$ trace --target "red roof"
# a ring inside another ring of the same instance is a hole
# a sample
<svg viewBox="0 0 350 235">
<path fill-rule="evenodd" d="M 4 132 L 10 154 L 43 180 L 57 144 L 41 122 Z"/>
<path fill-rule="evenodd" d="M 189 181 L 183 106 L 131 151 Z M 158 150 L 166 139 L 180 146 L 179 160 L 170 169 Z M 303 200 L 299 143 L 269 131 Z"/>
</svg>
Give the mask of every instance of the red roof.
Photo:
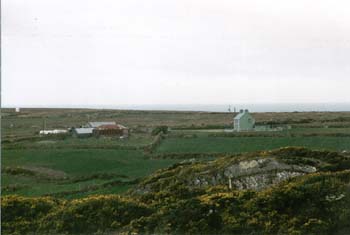
<svg viewBox="0 0 350 235">
<path fill-rule="evenodd" d="M 123 129 L 127 129 L 123 126 L 118 124 L 116 125 L 102 125 L 95 129 L 103 130 L 101 129 L 119 129 L 117 130 Z"/>
</svg>

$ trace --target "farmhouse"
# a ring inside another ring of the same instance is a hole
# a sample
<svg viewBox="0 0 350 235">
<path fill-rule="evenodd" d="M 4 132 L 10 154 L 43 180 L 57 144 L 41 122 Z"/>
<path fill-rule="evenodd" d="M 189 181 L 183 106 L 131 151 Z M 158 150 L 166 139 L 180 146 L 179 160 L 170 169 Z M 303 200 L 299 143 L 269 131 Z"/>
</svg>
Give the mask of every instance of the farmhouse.
<svg viewBox="0 0 350 235">
<path fill-rule="evenodd" d="M 240 132 L 241 131 L 253 131 L 255 127 L 255 120 L 252 116 L 247 109 L 245 110 L 240 110 L 240 113 L 234 117 L 234 131 Z"/>
<path fill-rule="evenodd" d="M 116 136 L 122 138 L 127 138 L 129 135 L 129 130 L 128 128 L 113 121 L 110 121 L 106 122 L 88 122 L 87 124 L 80 128 L 76 128 L 72 129 L 72 135 L 75 137 L 79 137 L 79 138 L 95 136 L 95 137 L 106 136 Z"/>
<path fill-rule="evenodd" d="M 124 126 L 119 124 L 116 124 L 112 125 L 101 125 L 95 128 L 94 128 L 93 132 L 94 136 L 118 136 L 126 138 L 129 134 L 129 129 Z"/>
</svg>

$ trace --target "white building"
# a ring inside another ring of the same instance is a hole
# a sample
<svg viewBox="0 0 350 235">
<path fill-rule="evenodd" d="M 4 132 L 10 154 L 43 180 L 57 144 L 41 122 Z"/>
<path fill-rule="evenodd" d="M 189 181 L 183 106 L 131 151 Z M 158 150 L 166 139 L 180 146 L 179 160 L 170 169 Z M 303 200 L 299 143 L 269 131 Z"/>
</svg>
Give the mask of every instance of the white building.
<svg viewBox="0 0 350 235">
<path fill-rule="evenodd" d="M 240 113 L 234 117 L 234 131 L 239 131 L 237 132 L 244 131 L 253 131 L 255 127 L 255 120 L 248 110 L 247 109 L 245 110 L 240 110 Z"/>
<path fill-rule="evenodd" d="M 73 131 L 73 136 L 76 137 L 82 138 L 85 137 L 89 137 L 93 135 L 93 132 L 94 128 L 74 128 Z"/>
<path fill-rule="evenodd" d="M 38 133 L 41 135 L 46 135 L 55 134 L 59 134 L 68 133 L 68 130 L 60 130 L 57 129 L 53 130 L 42 130 Z"/>
</svg>

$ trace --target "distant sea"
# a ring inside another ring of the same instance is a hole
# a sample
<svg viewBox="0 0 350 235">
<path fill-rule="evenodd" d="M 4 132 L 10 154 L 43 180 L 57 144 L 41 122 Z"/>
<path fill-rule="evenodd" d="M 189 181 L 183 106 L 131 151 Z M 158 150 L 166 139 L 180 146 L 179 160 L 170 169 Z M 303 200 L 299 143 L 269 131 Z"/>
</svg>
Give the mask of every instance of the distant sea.
<svg viewBox="0 0 350 235">
<path fill-rule="evenodd" d="M 241 103 L 237 104 L 231 103 L 233 104 L 202 104 L 180 105 L 173 104 L 165 105 L 156 104 L 152 105 L 66 105 L 44 106 L 45 105 L 37 106 L 16 106 L 22 108 L 81 108 L 104 109 L 112 109 L 135 110 L 149 110 L 172 111 L 193 111 L 216 112 L 228 112 L 230 108 L 232 113 L 236 109 L 237 113 L 241 109 L 247 109 L 251 112 L 320 112 L 332 112 L 345 111 L 350 112 L 350 103 L 261 103 L 257 104 L 247 103 L 245 104 Z M 12 108 L 15 106 L 10 106 Z"/>
<path fill-rule="evenodd" d="M 162 110 L 185 111 L 195 111 L 218 112 L 228 112 L 229 109 L 233 112 L 235 108 L 237 112 L 241 109 L 247 109 L 251 112 L 306 112 L 316 112 L 320 111 L 325 112 L 350 111 L 350 103 L 323 103 L 325 104 L 317 103 L 313 104 L 309 103 L 297 103 L 291 104 L 281 103 L 279 104 L 275 103 L 273 104 L 228 104 L 224 105 L 220 104 L 214 105 L 207 104 L 209 105 L 202 104 L 194 105 L 196 104 L 188 105 L 130 105 L 110 107 L 111 108 L 127 109 L 136 110 Z"/>
</svg>

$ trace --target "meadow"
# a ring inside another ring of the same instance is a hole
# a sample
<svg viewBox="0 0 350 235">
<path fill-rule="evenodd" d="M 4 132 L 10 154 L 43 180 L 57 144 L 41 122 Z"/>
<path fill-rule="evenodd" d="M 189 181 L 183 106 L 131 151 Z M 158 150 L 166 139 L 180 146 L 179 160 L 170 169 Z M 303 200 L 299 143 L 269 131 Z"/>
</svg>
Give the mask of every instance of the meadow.
<svg viewBox="0 0 350 235">
<path fill-rule="evenodd" d="M 325 150 L 325 149 L 337 151 L 350 151 L 350 137 L 326 137 L 322 136 L 308 137 L 217 137 L 200 136 L 192 138 L 169 138 L 163 141 L 159 148 L 157 148 L 157 153 L 240 153 L 264 150 L 270 150 L 282 147 L 293 146 L 305 147 L 316 150 Z"/>
<path fill-rule="evenodd" d="M 116 188 L 110 190 L 113 192 L 125 192 L 132 184 L 127 183 L 148 175 L 157 169 L 166 167 L 176 162 L 176 160 L 162 159 L 164 160 L 154 160 L 146 158 L 141 151 L 133 150 L 121 150 L 103 149 L 99 150 L 91 149 L 22 149 L 18 150 L 4 150 L 2 153 L 2 167 L 9 169 L 26 169 L 33 173 L 20 172 L 16 174 L 3 173 L 2 180 L 3 194 L 17 194 L 29 196 L 34 196 L 72 192 L 62 195 L 71 197 L 71 194 L 84 195 L 84 192 L 95 193 L 102 191 L 108 192 L 108 187 L 102 187 L 101 185 L 105 184 L 109 187 L 108 182 L 125 182 L 125 184 L 120 183 Z M 93 186 L 97 186 L 95 190 Z"/>
</svg>

